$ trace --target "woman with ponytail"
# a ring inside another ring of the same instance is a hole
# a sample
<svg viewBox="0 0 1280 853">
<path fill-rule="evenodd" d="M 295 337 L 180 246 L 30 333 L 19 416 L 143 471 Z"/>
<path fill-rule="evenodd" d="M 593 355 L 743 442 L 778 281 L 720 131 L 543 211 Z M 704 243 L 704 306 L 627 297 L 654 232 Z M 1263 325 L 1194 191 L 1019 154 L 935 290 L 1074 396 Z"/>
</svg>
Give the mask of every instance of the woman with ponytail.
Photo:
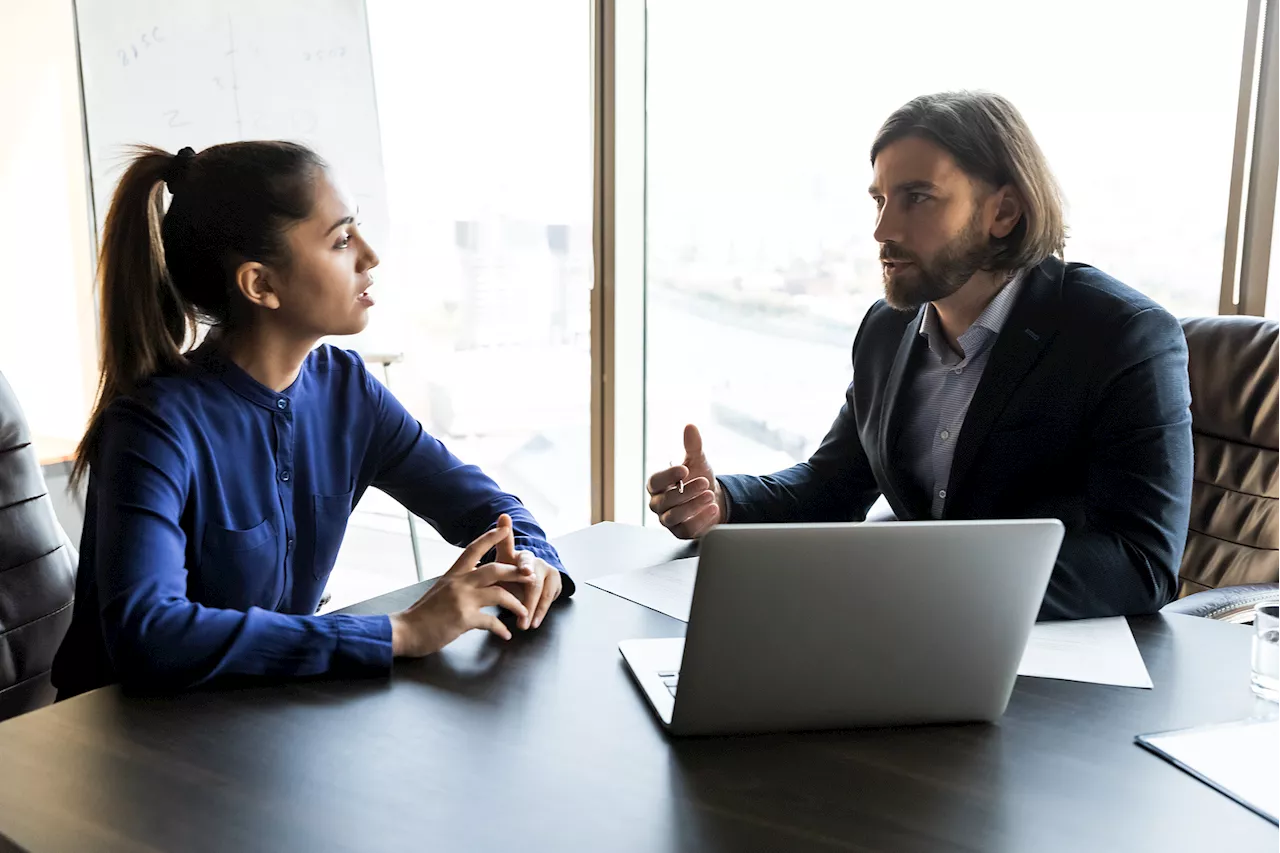
<svg viewBox="0 0 1280 853">
<path fill-rule="evenodd" d="M 481 608 L 495 605 L 513 613 L 519 630 L 537 629 L 555 598 L 574 587 L 529 511 L 474 466 L 465 465 L 425 431 L 353 353 L 318 343 L 323 336 L 357 333 L 367 324 L 373 268 L 379 263 L 322 160 L 304 146 L 280 142 L 240 142 L 176 154 L 140 147 L 118 186 L 107 217 L 100 261 L 102 368 L 99 396 L 76 460 L 75 476 L 89 481 L 73 622 L 52 668 L 60 699 L 116 681 L 142 689 L 176 690 L 230 676 L 280 677 L 388 672 L 394 656 L 426 656 L 474 627 L 511 639 L 507 625 Z M 390 616 L 313 615 L 338 552 L 351 509 L 370 485 L 384 490 L 466 550 L 414 606 Z M 198 321 L 212 326 L 203 344 L 188 350 Z M 173 198 L 164 210 L 166 184 Z"/>
</svg>

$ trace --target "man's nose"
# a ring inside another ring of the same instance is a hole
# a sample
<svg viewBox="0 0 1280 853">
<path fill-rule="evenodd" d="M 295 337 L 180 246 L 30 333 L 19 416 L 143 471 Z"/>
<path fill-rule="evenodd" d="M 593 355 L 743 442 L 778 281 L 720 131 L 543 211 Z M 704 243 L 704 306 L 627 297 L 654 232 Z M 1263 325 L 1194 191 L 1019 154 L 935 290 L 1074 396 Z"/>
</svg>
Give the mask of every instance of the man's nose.
<svg viewBox="0 0 1280 853">
<path fill-rule="evenodd" d="M 878 213 L 876 228 L 873 235 L 875 240 L 882 245 L 893 242 L 900 242 L 902 237 L 901 226 L 901 218 L 891 211 L 891 206 L 886 204 Z"/>
</svg>

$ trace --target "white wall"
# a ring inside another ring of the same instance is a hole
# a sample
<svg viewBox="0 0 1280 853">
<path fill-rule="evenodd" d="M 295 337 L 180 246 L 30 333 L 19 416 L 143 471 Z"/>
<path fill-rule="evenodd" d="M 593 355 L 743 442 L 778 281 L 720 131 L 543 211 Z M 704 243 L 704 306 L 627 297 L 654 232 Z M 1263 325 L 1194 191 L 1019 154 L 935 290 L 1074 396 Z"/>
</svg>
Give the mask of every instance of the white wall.
<svg viewBox="0 0 1280 853">
<path fill-rule="evenodd" d="M 91 405 L 96 379 L 92 247 L 71 0 L 0 0 L 0 17 L 9 36 L 0 59 L 0 258 L 0 369 L 16 391 L 36 435 L 77 439 Z"/>
</svg>

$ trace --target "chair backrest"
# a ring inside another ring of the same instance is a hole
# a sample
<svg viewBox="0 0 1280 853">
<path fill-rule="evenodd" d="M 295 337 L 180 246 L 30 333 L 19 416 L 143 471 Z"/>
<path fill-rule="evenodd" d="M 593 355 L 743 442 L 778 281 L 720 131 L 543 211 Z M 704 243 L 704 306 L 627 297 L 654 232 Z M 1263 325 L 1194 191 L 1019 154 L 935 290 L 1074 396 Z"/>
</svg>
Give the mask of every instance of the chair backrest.
<svg viewBox="0 0 1280 853">
<path fill-rule="evenodd" d="M 1277 581 L 1280 575 L 1278 483 L 1280 468 L 1277 344 L 1279 323 L 1257 317 L 1226 316 L 1183 319 L 1182 324 L 1188 344 L 1194 450 L 1194 477 L 1189 534 L 1180 572 L 1179 597 L 1212 588 Z"/>
<path fill-rule="evenodd" d="M 76 554 L 56 518 L 24 415 L 9 384 L 0 373 L 0 721 L 51 702 L 55 692 L 49 679 L 52 660 L 70 623 L 74 595 Z"/>
</svg>

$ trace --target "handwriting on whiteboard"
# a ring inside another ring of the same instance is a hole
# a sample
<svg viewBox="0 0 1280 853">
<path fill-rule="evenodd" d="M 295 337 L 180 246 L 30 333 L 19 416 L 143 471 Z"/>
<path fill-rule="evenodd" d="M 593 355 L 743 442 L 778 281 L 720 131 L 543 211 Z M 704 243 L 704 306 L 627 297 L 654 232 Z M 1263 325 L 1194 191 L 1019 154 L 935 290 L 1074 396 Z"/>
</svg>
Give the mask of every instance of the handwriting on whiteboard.
<svg viewBox="0 0 1280 853">
<path fill-rule="evenodd" d="M 345 46 L 339 46 L 327 49 L 313 50 L 304 51 L 303 56 L 304 61 L 313 62 L 321 62 L 337 60 L 345 57 L 347 52 Z"/>
<path fill-rule="evenodd" d="M 120 60 L 123 67 L 128 67 L 131 63 L 141 59 L 145 53 L 153 47 L 166 41 L 159 26 L 154 26 L 150 31 L 140 34 L 138 38 L 126 46 L 117 50 L 117 56 Z"/>
</svg>

